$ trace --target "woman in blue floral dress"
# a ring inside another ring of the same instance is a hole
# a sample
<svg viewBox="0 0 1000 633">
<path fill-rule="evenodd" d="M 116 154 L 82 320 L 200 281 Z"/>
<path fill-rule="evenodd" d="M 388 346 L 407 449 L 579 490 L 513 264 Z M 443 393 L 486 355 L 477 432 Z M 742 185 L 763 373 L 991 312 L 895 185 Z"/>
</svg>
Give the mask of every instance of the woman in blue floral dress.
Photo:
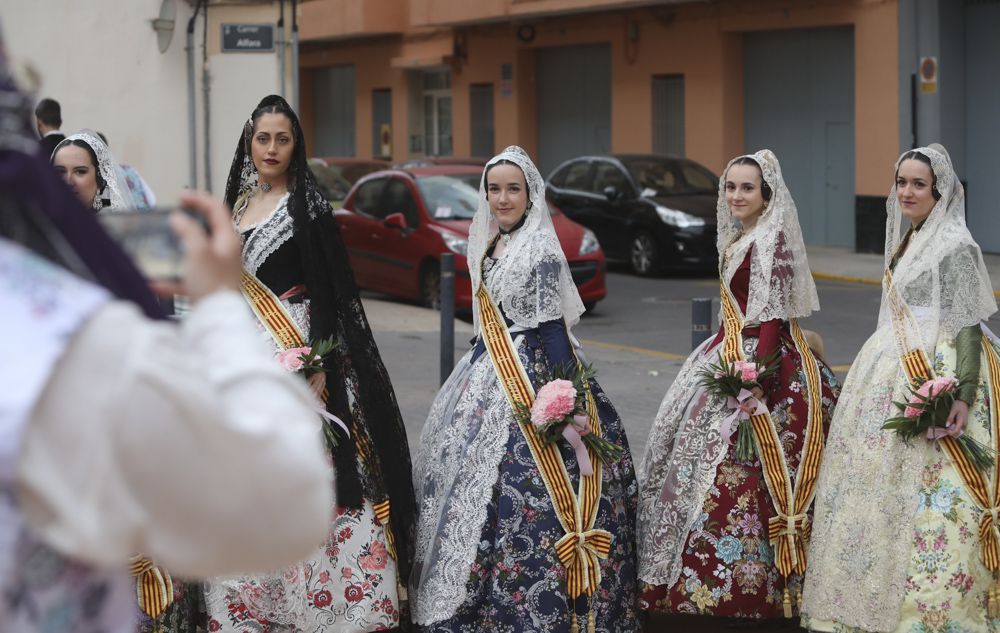
<svg viewBox="0 0 1000 633">
<path fill-rule="evenodd" d="M 590 418 L 606 439 L 626 449 L 622 457 L 612 463 L 592 462 L 594 475 L 583 476 L 573 448 L 561 439 L 555 443 L 554 460 L 564 467 L 556 478 L 529 444 L 530 429 L 519 422 L 498 373 L 503 365 L 495 338 L 483 334 L 499 323 L 512 364 L 524 368 L 520 375 L 537 392 L 543 376 L 558 365 L 575 362 L 580 353 L 572 347 L 569 329 L 584 311 L 553 228 L 540 174 L 522 149 L 512 146 L 490 161 L 484 172 L 480 205 L 471 227 L 468 257 L 477 299 L 475 313 L 477 345 L 462 359 L 437 396 L 423 431 L 414 480 L 420 505 L 411 589 L 413 619 L 427 631 L 569 632 L 575 623 L 579 631 L 630 632 L 638 630 L 634 605 L 637 591 L 634 539 L 637 485 L 622 422 L 596 381 L 588 382 L 598 413 Z M 593 510 L 591 517 L 570 526 L 553 501 L 553 494 Z M 587 561 L 589 584 L 579 591 L 577 583 L 572 561 Z M 557 542 L 571 545 L 557 552 Z"/>
</svg>

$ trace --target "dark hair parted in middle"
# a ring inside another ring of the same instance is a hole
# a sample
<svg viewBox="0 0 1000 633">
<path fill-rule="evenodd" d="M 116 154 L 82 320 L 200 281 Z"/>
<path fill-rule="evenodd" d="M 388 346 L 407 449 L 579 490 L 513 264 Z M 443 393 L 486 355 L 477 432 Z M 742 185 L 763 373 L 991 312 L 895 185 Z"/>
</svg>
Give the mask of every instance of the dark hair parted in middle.
<svg viewBox="0 0 1000 633">
<path fill-rule="evenodd" d="M 741 165 L 754 166 L 761 172 L 761 194 L 765 203 L 770 202 L 771 198 L 773 194 L 770 186 L 763 177 L 763 171 L 759 163 L 753 158 L 749 156 L 743 156 L 738 158 L 731 163 L 730 168 L 734 166 Z"/>
<path fill-rule="evenodd" d="M 942 196 L 937 187 L 937 176 L 934 171 L 932 162 L 928 156 L 921 152 L 915 150 L 911 150 L 903 154 L 899 161 L 900 166 L 905 160 L 917 160 L 927 165 L 931 172 L 932 178 L 932 195 L 936 202 L 940 200 Z M 898 179 L 898 167 L 894 176 Z"/>
</svg>

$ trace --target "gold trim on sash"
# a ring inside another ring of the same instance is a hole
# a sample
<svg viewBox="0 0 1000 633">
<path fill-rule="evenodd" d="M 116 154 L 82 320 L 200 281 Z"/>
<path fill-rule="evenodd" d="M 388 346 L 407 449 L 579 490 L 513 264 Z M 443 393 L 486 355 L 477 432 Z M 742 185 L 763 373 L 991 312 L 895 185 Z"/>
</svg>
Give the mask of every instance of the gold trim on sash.
<svg viewBox="0 0 1000 633">
<path fill-rule="evenodd" d="M 802 458 L 793 484 L 780 439 L 768 413 L 751 416 L 750 421 L 765 480 L 776 514 L 768 522 L 769 539 L 775 550 L 775 565 L 786 580 L 784 594 L 784 616 L 792 618 L 792 601 L 787 585 L 787 577 L 793 573 L 804 574 L 807 565 L 806 548 L 811 532 L 808 510 L 813 500 L 825 442 L 823 429 L 822 390 L 818 363 L 796 320 L 791 318 L 790 325 L 792 337 L 800 357 L 806 380 L 805 396 L 808 408 L 807 424 L 804 437 Z M 744 359 L 742 344 L 743 317 L 730 290 L 723 280 L 720 293 L 725 333 L 721 354 L 724 362 L 729 363 Z"/>
<path fill-rule="evenodd" d="M 558 557 L 567 570 L 567 590 L 570 598 L 574 599 L 583 594 L 590 595 L 597 589 L 601 581 L 600 560 L 608 556 L 613 538 L 611 533 L 594 527 L 602 489 L 602 463 L 592 449 L 589 455 L 594 466 L 594 475 L 580 477 L 578 492 L 574 494 L 570 477 L 559 451 L 554 444 L 544 445 L 533 424 L 519 421 L 518 425 L 530 449 L 565 535 L 556 542 L 555 549 Z M 534 401 L 535 393 L 516 351 L 506 324 L 485 288 L 481 283 L 476 295 L 480 311 L 480 322 L 484 343 L 512 410 L 517 411 L 521 406 L 530 407 Z M 602 432 L 593 395 L 588 390 L 587 397 L 591 433 L 601 436 Z"/>
<path fill-rule="evenodd" d="M 989 589 L 987 607 L 989 618 L 1000 618 L 1000 460 L 996 456 L 1000 455 L 1000 409 L 997 405 L 997 399 L 1000 395 L 1000 359 L 990 339 L 984 333 L 981 344 L 988 371 L 989 404 L 991 436 L 990 446 L 994 452 L 994 464 L 991 472 L 992 486 L 985 474 L 974 466 L 955 438 L 948 436 L 937 439 L 962 481 L 969 496 L 982 512 L 979 531 L 981 557 L 985 567 L 994 574 L 994 580 Z M 917 348 L 908 351 L 900 356 L 900 363 L 911 385 L 916 388 L 926 381 L 935 378 L 935 373 L 924 350 Z M 915 321 L 907 305 L 892 284 L 892 273 L 887 270 L 885 274 L 885 283 L 894 331 L 900 341 L 905 342 L 904 332 L 907 324 Z"/>
</svg>

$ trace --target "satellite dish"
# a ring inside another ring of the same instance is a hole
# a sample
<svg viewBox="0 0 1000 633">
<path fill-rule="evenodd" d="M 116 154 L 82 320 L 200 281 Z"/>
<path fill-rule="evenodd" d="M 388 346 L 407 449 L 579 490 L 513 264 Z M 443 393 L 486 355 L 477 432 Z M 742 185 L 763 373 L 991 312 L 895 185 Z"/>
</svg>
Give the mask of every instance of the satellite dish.
<svg viewBox="0 0 1000 633">
<path fill-rule="evenodd" d="M 172 39 L 176 21 L 176 0 L 162 0 L 158 18 L 151 20 L 153 30 L 156 32 L 159 51 L 164 54 L 168 49 Z"/>
</svg>

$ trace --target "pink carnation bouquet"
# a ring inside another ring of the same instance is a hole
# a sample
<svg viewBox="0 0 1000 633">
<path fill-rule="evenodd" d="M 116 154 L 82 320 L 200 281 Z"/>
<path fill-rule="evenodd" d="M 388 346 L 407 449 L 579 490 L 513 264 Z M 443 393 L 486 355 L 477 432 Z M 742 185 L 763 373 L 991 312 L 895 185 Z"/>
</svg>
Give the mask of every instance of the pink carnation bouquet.
<svg viewBox="0 0 1000 633">
<path fill-rule="evenodd" d="M 586 476 L 593 475 L 593 467 L 588 450 L 592 450 L 603 463 L 612 463 L 620 459 L 624 451 L 622 447 L 592 433 L 587 408 L 588 383 L 595 374 L 589 366 L 579 365 L 575 367 L 557 367 L 549 376 L 540 376 L 544 383 L 538 392 L 531 408 L 522 406 L 516 413 L 521 423 L 535 425 L 544 445 L 550 444 L 560 437 L 566 439 L 575 450 L 581 473 Z"/>
<path fill-rule="evenodd" d="M 308 346 L 290 348 L 279 353 L 277 359 L 280 365 L 289 372 L 300 372 L 306 377 L 324 371 L 323 364 L 327 355 L 335 349 L 336 345 L 332 338 L 321 339 Z"/>
<path fill-rule="evenodd" d="M 938 377 L 924 382 L 917 387 L 909 389 L 911 393 L 907 402 L 893 402 L 902 414 L 886 421 L 882 429 L 895 431 L 906 443 L 915 438 L 923 436 L 930 440 L 937 440 L 950 435 L 947 421 L 956 398 L 956 393 L 960 385 L 955 377 Z M 975 467 L 982 470 L 992 467 L 994 457 L 991 449 L 970 437 L 963 434 L 955 438 L 961 448 Z"/>
<path fill-rule="evenodd" d="M 767 413 L 767 408 L 754 394 L 754 389 L 762 389 L 762 383 L 777 371 L 779 351 L 760 361 L 739 360 L 728 363 L 723 361 L 707 364 L 699 373 L 699 384 L 709 394 L 730 410 L 730 415 L 724 419 L 721 432 L 731 444 L 733 435 L 737 435 L 735 455 L 739 461 L 750 461 L 754 454 L 753 433 L 749 419 L 754 415 Z"/>
<path fill-rule="evenodd" d="M 306 378 L 325 371 L 324 364 L 326 358 L 337 346 L 332 337 L 313 342 L 311 345 L 286 349 L 277 355 L 277 361 L 287 371 L 301 374 Z M 324 436 L 328 448 L 332 451 L 339 443 L 336 432 L 332 425 L 339 427 L 346 435 L 350 435 L 347 425 L 339 418 L 331 413 L 321 404 L 317 408 L 317 412 L 324 420 L 323 428 Z"/>
</svg>

